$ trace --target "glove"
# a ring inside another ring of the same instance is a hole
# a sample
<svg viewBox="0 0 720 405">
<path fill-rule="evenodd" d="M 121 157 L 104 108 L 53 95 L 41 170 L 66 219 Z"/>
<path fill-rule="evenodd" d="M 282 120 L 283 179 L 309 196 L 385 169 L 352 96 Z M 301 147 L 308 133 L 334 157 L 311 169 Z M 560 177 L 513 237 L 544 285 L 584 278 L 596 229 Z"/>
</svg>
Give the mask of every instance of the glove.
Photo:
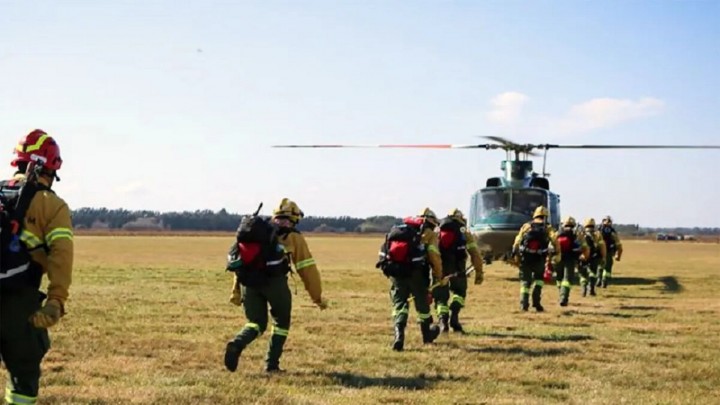
<svg viewBox="0 0 720 405">
<path fill-rule="evenodd" d="M 438 283 L 438 285 L 443 287 L 448 285 L 449 283 L 450 278 L 446 276 L 439 279 L 437 283 Z"/>
<path fill-rule="evenodd" d="M 475 276 L 474 285 L 480 285 L 483 283 L 484 279 L 484 275 L 483 271 L 477 271 L 476 269 Z"/>
<path fill-rule="evenodd" d="M 244 300 L 243 298 L 242 291 L 238 289 L 239 290 L 233 290 L 229 302 L 237 306 L 241 306 L 242 305 Z"/>
<path fill-rule="evenodd" d="M 48 328 L 53 326 L 58 323 L 59 320 L 63 313 L 62 304 L 57 299 L 48 299 L 43 307 L 37 311 L 31 316 L 30 321 L 36 328 Z"/>
<path fill-rule="evenodd" d="M 621 261 L 621 257 L 620 255 L 616 255 L 615 257 L 615 261 L 619 261 L 617 262 Z"/>
<path fill-rule="evenodd" d="M 320 310 L 324 310 L 327 309 L 328 305 L 328 302 L 324 299 L 322 298 L 318 301 L 314 302 L 314 303 Z"/>
<path fill-rule="evenodd" d="M 227 267 L 226 265 L 226 270 L 230 271 L 234 271 L 238 270 L 241 266 L 242 264 L 242 260 L 240 259 L 236 259 L 232 260 L 228 260 Z"/>
</svg>

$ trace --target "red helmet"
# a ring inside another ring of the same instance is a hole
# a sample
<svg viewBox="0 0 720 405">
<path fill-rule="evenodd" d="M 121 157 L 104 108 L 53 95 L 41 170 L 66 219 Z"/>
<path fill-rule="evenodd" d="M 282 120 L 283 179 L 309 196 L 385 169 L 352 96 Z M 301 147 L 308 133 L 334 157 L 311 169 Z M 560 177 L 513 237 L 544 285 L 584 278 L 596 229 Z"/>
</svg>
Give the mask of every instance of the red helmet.
<svg viewBox="0 0 720 405">
<path fill-rule="evenodd" d="M 42 130 L 37 129 L 20 139 L 14 151 L 16 158 L 11 161 L 11 165 L 15 167 L 21 162 L 34 162 L 41 161 L 44 168 L 56 171 L 60 169 L 62 162 L 60 155 L 60 150 L 55 140 Z"/>
</svg>

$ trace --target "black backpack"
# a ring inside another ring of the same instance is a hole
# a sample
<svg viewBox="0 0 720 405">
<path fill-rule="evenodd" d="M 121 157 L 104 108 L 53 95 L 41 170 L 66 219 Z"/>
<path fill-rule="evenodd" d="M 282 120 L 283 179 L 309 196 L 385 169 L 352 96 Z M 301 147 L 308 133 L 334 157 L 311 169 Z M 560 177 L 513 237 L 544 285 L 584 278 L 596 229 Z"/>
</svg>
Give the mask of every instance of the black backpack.
<svg viewBox="0 0 720 405">
<path fill-rule="evenodd" d="M 425 264 L 425 253 L 424 246 L 421 241 L 421 234 L 418 228 L 407 224 L 395 225 L 386 235 L 385 241 L 381 246 L 379 254 L 380 259 L 376 264 L 376 268 L 380 268 L 387 277 L 396 277 L 403 278 L 410 277 L 414 270 L 423 268 Z"/>
<path fill-rule="evenodd" d="M 439 248 L 443 263 L 461 264 L 464 271 L 464 264 L 467 258 L 467 242 L 462 224 L 451 218 L 444 218 L 439 225 Z"/>
<path fill-rule="evenodd" d="M 616 249 L 615 240 L 612 234 L 616 233 L 615 229 L 611 226 L 607 225 L 602 225 L 600 228 L 601 233 L 605 243 L 608 255 L 613 255 Z"/>
<path fill-rule="evenodd" d="M 590 252 L 590 257 L 591 259 L 595 259 L 600 256 L 600 252 L 597 246 L 596 245 L 594 234 L 591 230 L 591 232 L 586 231 L 585 234 L 585 240 L 589 248 Z"/>
<path fill-rule="evenodd" d="M 530 229 L 525 234 L 521 242 L 520 251 L 521 257 L 523 262 L 538 262 L 542 261 L 547 257 L 549 240 L 546 223 L 530 222 Z"/>
<path fill-rule="evenodd" d="M 21 238 L 23 230 L 25 215 L 30 203 L 37 192 L 43 190 L 51 190 L 47 187 L 34 181 L 13 181 L 0 181 L 0 290 L 6 291 L 29 288 L 36 289 L 40 287 L 42 275 L 42 267 L 31 259 L 30 251 Z M 46 248 L 44 243 L 32 249 Z"/>
<path fill-rule="evenodd" d="M 245 286 L 256 287 L 264 285 L 271 278 L 286 275 L 290 270 L 288 258 L 283 247 L 279 242 L 278 235 L 278 228 L 272 223 L 270 218 L 258 215 L 262 206 L 262 202 L 256 212 L 249 216 L 243 217 L 236 232 L 236 241 L 231 248 L 229 253 L 227 270 L 236 272 L 239 282 Z"/>
</svg>

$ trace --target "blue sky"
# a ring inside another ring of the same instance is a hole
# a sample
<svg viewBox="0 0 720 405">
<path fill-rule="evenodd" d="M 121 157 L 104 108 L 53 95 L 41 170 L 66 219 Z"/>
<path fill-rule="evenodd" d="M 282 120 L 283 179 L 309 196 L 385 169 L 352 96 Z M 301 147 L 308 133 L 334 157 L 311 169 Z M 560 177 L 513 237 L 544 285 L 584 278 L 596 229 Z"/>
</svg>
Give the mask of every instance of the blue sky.
<svg viewBox="0 0 720 405">
<path fill-rule="evenodd" d="M 144 1 L 1 1 L 0 6 L 0 132 L 9 154 L 17 137 L 39 127 L 57 137 L 65 160 L 56 189 L 74 209 L 82 206 L 162 210 L 225 209 L 248 213 L 260 200 L 272 206 L 285 196 L 295 199 L 308 215 L 410 215 L 428 205 L 440 214 L 456 206 L 467 211 L 471 193 L 485 185 L 485 178 L 498 175 L 503 152 L 479 150 L 290 150 L 269 148 L 276 143 L 484 143 L 478 136 L 498 135 L 523 143 L 661 143 L 720 144 L 720 23 L 720 2 L 686 1 L 253 1 Z M 617 222 L 656 226 L 720 226 L 720 216 L 715 215 L 720 192 L 714 180 L 720 151 L 582 151 L 554 150 L 549 153 L 550 187 L 561 194 L 562 212 L 580 218 L 612 214 Z"/>
</svg>

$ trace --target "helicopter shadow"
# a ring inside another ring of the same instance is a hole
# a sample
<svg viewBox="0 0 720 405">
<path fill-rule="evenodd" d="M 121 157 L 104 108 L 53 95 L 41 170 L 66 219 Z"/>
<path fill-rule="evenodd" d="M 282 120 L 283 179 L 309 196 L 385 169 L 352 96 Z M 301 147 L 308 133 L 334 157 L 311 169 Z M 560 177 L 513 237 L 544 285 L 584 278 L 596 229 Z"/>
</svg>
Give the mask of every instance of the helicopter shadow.
<svg viewBox="0 0 720 405">
<path fill-rule="evenodd" d="M 361 389 L 365 388 L 380 387 L 410 390 L 422 390 L 430 388 L 437 382 L 445 381 L 466 382 L 470 378 L 463 376 L 426 376 L 422 374 L 415 377 L 394 376 L 372 377 L 357 373 L 347 372 L 330 372 L 321 374 L 331 379 L 340 385 L 345 387 Z"/>
</svg>

